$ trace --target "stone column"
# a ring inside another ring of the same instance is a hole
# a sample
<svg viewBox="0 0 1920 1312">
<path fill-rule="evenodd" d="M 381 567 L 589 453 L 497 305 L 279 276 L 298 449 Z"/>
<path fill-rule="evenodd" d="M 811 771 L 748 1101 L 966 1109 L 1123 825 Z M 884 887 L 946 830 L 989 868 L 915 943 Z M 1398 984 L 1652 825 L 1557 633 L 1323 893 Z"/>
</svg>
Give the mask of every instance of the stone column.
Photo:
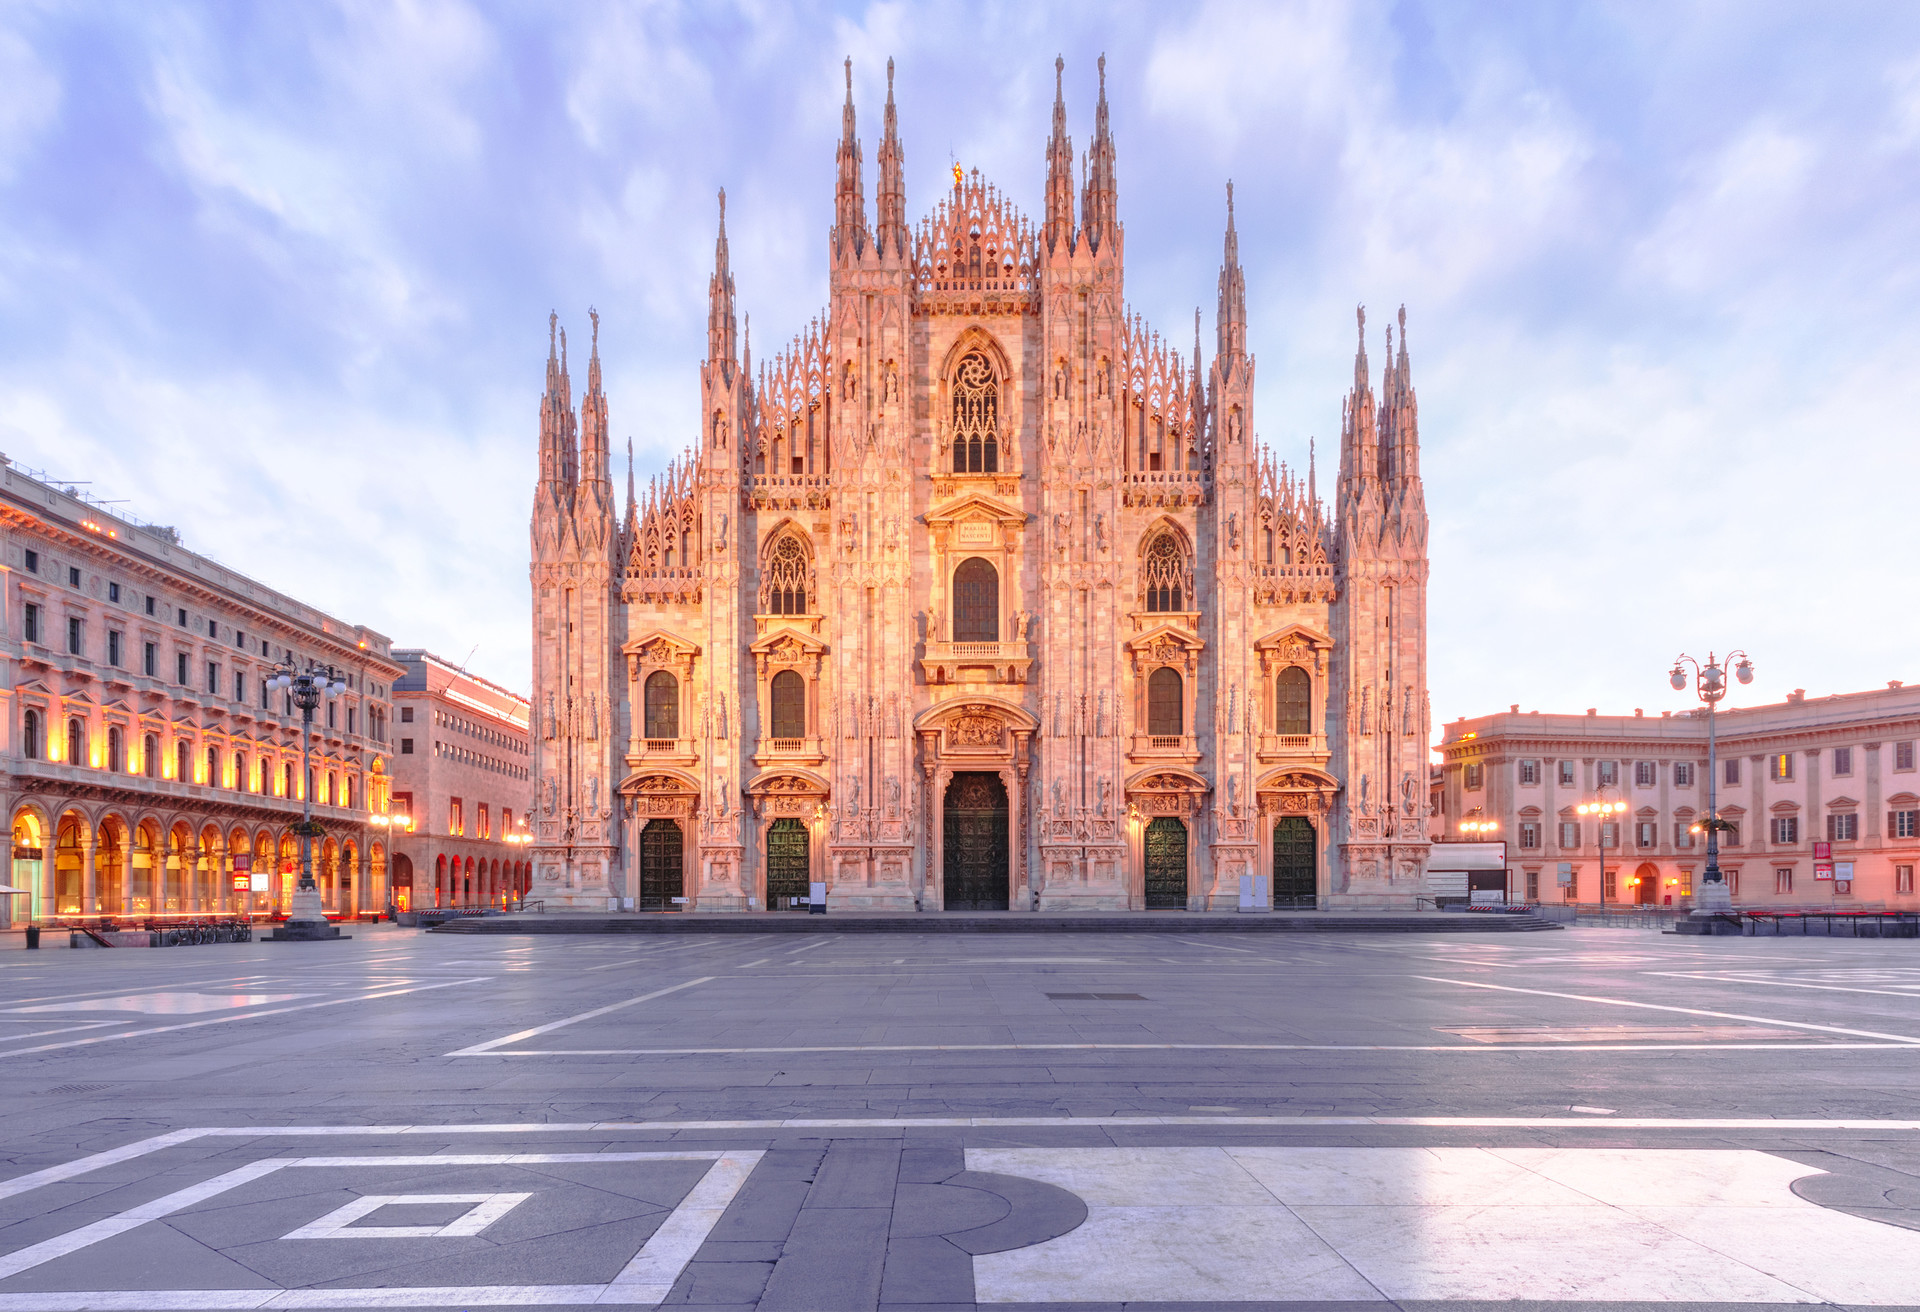
<svg viewBox="0 0 1920 1312">
<path fill-rule="evenodd" d="M 91 826 L 83 818 L 78 825 L 82 883 L 81 914 L 92 914 L 98 911 L 98 894 L 96 872 L 94 863 L 95 839 Z"/>
<path fill-rule="evenodd" d="M 122 914 L 131 916 L 133 910 L 133 888 L 132 884 L 133 864 L 133 833 L 129 831 L 116 860 L 121 888 L 120 898 Z"/>
</svg>

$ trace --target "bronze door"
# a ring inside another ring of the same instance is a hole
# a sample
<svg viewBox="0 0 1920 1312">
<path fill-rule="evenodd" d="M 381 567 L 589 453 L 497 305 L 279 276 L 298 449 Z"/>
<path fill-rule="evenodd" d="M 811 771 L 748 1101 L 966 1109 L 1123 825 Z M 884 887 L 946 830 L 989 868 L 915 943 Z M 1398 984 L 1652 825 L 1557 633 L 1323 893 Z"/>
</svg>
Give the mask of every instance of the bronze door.
<svg viewBox="0 0 1920 1312">
<path fill-rule="evenodd" d="M 640 837 L 640 885 L 639 908 L 643 910 L 672 910 L 675 905 L 673 899 L 683 895 L 682 866 L 683 836 L 678 822 L 668 819 L 655 819 L 648 822 Z"/>
<path fill-rule="evenodd" d="M 1280 819 L 1275 827 L 1273 838 L 1273 866 L 1272 893 L 1274 906 L 1314 908 L 1317 904 L 1316 844 L 1313 826 L 1305 818 L 1292 816 Z"/>
<path fill-rule="evenodd" d="M 1187 829 L 1181 820 L 1161 816 L 1150 822 L 1144 836 L 1145 858 L 1145 904 L 1147 909 L 1185 909 L 1188 904 L 1187 873 Z"/>
<path fill-rule="evenodd" d="M 769 910 L 795 909 L 789 900 L 808 897 L 810 884 L 809 845 L 810 836 L 806 826 L 800 819 L 784 818 L 773 822 L 767 834 L 767 876 L 766 905 Z"/>
<path fill-rule="evenodd" d="M 1009 910 L 1009 804 L 1005 786 L 996 774 L 983 772 L 956 773 L 947 789 L 943 814 L 944 870 L 944 907 L 949 910 Z"/>
</svg>

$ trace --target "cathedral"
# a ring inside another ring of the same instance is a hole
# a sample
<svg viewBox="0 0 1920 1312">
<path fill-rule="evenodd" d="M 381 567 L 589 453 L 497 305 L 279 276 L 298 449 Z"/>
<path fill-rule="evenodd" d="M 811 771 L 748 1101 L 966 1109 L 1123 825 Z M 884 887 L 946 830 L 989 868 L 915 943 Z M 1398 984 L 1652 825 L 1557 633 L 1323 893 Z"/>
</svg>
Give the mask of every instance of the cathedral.
<svg viewBox="0 0 1920 1312">
<path fill-rule="evenodd" d="M 551 328 L 531 525 L 536 787 L 531 897 L 558 909 L 792 911 L 824 887 L 828 910 L 1106 910 L 1412 907 L 1427 890 L 1426 523 L 1404 310 L 1375 391 L 1362 310 L 1332 506 L 1254 436 L 1254 367 L 1229 183 L 1211 358 L 1183 356 L 1126 305 L 1125 243 L 1103 61 L 1092 140 L 1077 169 L 1058 78 L 1038 225 L 977 172 L 960 169 L 918 225 L 909 222 L 890 65 L 870 213 L 849 73 L 836 166 L 828 307 L 768 361 L 755 365 L 736 307 L 721 194 L 697 442 L 636 497 L 629 458 L 624 506 L 616 500 L 595 314 L 584 395 L 574 404 L 564 335 Z"/>
</svg>

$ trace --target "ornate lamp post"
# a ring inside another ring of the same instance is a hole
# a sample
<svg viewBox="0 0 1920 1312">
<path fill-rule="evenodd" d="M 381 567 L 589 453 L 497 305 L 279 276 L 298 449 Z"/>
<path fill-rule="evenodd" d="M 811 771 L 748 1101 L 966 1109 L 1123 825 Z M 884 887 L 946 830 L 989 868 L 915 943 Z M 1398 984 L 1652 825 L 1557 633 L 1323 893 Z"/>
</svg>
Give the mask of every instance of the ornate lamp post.
<svg viewBox="0 0 1920 1312">
<path fill-rule="evenodd" d="M 279 666 L 268 687 L 288 691 L 302 716 L 302 774 L 301 873 L 292 901 L 288 922 L 274 930 L 274 939 L 306 941 L 341 938 L 338 928 L 327 920 L 312 869 L 312 843 L 319 829 L 312 819 L 310 748 L 314 712 L 323 701 L 346 691 L 345 681 L 333 667 L 310 662 L 301 670 L 290 661 Z"/>
<path fill-rule="evenodd" d="M 1702 883 L 1694 898 L 1693 916 L 1708 917 L 1732 913 L 1731 893 L 1718 865 L 1718 834 L 1733 827 L 1717 816 L 1717 743 L 1714 712 L 1727 691 L 1724 666 L 1711 651 L 1705 666 L 1685 654 L 1680 655 L 1670 673 L 1670 685 L 1677 691 L 1685 691 L 1688 665 L 1693 669 L 1697 696 L 1706 707 L 1709 726 L 1709 815 L 1705 825 L 1708 837 L 1707 864 Z M 1753 676 L 1752 662 L 1744 651 L 1729 652 L 1728 662 L 1738 661 L 1733 667 L 1735 676 L 1742 685 L 1749 684 Z"/>
<path fill-rule="evenodd" d="M 1464 819 L 1458 823 L 1457 830 L 1464 836 L 1463 841 L 1485 841 L 1500 829 L 1499 820 L 1484 817 L 1482 807 L 1476 806 L 1469 811 Z"/>
<path fill-rule="evenodd" d="M 1610 785 L 1598 785 L 1595 790 L 1599 795 L 1596 800 L 1579 804 L 1576 808 L 1576 813 L 1583 817 L 1593 817 L 1596 822 L 1596 846 L 1598 854 L 1598 902 L 1600 909 L 1604 912 L 1605 900 L 1605 826 L 1609 817 L 1623 816 L 1629 805 L 1623 800 L 1608 800 L 1605 796 L 1605 790 Z"/>
</svg>

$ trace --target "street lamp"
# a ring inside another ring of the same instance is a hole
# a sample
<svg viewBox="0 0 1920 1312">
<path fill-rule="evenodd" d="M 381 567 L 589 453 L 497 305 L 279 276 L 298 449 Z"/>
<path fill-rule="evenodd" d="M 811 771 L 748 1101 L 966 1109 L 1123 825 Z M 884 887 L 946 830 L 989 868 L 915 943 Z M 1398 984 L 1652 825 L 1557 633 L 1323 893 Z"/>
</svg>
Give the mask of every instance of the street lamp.
<svg viewBox="0 0 1920 1312">
<path fill-rule="evenodd" d="M 1707 833 L 1707 865 L 1701 887 L 1696 894 L 1692 915 L 1705 917 L 1732 913 L 1731 893 L 1718 866 L 1718 837 L 1720 832 L 1732 829 L 1732 825 L 1719 819 L 1717 812 L 1717 741 L 1715 723 L 1716 706 L 1728 692 L 1724 666 L 1711 651 L 1705 666 L 1685 654 L 1678 656 L 1670 674 L 1670 684 L 1677 691 L 1685 691 L 1688 665 L 1693 669 L 1697 696 L 1706 707 L 1709 726 L 1709 814 L 1705 826 Z M 1734 675 L 1742 685 L 1750 684 L 1753 676 L 1752 662 L 1744 651 L 1729 652 L 1728 662 L 1738 661 L 1733 666 Z"/>
<path fill-rule="evenodd" d="M 1596 800 L 1580 804 L 1575 808 L 1578 816 L 1595 818 L 1596 847 L 1598 854 L 1598 902 L 1600 909 L 1604 912 L 1605 900 L 1605 863 L 1604 830 L 1608 818 L 1621 816 L 1628 810 L 1628 804 L 1623 800 L 1608 800 L 1604 795 L 1607 785 L 1598 785 L 1596 791 L 1602 794 Z"/>
<path fill-rule="evenodd" d="M 306 941 L 341 938 L 338 928 L 327 920 L 312 870 L 312 843 L 318 829 L 312 819 L 310 750 L 314 712 L 322 702 L 346 691 L 345 679 L 331 666 L 309 662 L 301 669 L 290 659 L 278 666 L 276 675 L 268 681 L 268 688 L 289 692 L 302 717 L 302 773 L 301 874 L 292 901 L 288 921 L 273 932 L 274 939 Z"/>
<path fill-rule="evenodd" d="M 1483 817 L 1482 807 L 1473 807 L 1457 826 L 1458 832 L 1467 837 L 1468 841 L 1488 838 L 1500 828 L 1499 822 L 1495 819 Z"/>
</svg>

